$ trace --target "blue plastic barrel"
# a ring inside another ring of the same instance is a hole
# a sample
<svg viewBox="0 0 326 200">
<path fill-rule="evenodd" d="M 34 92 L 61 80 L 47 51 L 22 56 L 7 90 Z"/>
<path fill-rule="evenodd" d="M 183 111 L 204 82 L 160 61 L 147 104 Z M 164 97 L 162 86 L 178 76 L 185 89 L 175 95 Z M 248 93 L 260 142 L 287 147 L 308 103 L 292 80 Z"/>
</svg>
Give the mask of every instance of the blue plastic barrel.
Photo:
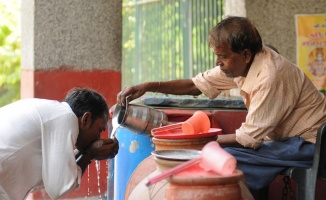
<svg viewBox="0 0 326 200">
<path fill-rule="evenodd" d="M 150 138 L 144 133 L 138 134 L 140 133 L 135 133 L 123 127 L 119 127 L 116 133 L 116 137 L 119 142 L 119 151 L 114 160 L 114 200 L 124 200 L 125 193 L 128 182 L 132 174 L 137 167 L 139 163 L 152 154 L 150 153 L 155 150 L 155 146 L 152 142 Z"/>
<path fill-rule="evenodd" d="M 108 187 L 107 190 L 107 200 L 114 200 L 114 159 L 109 159 L 107 160 L 108 164 L 108 170 L 107 187 Z"/>
</svg>

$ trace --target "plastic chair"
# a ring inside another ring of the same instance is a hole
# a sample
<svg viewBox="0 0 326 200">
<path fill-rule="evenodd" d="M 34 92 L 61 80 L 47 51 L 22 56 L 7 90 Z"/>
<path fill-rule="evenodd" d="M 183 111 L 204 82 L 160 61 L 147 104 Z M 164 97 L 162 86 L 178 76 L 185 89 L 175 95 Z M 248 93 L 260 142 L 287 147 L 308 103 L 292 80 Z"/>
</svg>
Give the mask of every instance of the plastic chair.
<svg viewBox="0 0 326 200">
<path fill-rule="evenodd" d="M 314 200 L 315 198 L 316 183 L 317 179 L 326 179 L 326 133 L 325 135 L 326 129 L 326 124 L 322 124 L 318 130 L 317 134 L 315 151 L 314 156 L 313 163 L 312 167 L 308 169 L 300 168 L 289 168 L 282 172 L 282 175 L 287 176 L 294 180 L 296 183 L 296 200 Z"/>
</svg>

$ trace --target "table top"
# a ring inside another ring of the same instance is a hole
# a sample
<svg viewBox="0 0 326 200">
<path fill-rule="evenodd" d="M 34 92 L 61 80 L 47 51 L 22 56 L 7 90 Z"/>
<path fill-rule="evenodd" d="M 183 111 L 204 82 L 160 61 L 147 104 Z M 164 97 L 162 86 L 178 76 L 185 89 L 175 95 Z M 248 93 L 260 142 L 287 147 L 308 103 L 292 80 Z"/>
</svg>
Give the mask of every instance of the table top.
<svg viewBox="0 0 326 200">
<path fill-rule="evenodd" d="M 212 99 L 202 97 L 198 98 L 190 97 L 182 97 L 184 96 L 176 97 L 166 97 L 155 96 L 151 97 L 145 97 L 140 100 L 143 104 L 148 106 L 163 107 L 172 107 L 193 108 L 209 108 L 207 109 L 216 108 L 221 108 L 242 109 L 246 109 L 245 105 L 242 98 L 238 97 L 223 97 Z"/>
</svg>

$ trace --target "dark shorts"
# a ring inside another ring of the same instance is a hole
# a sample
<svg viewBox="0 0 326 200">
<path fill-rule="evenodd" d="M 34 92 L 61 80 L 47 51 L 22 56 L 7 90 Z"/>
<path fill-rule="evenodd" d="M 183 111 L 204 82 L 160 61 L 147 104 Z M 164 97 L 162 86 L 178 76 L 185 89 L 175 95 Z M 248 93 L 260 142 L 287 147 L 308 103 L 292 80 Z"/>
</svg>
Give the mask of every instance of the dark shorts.
<svg viewBox="0 0 326 200">
<path fill-rule="evenodd" d="M 263 188 L 270 184 L 280 172 L 289 167 L 295 167 L 310 168 L 312 165 L 314 155 L 315 145 L 302 139 L 298 137 L 292 137 L 280 141 L 266 142 L 262 143 L 261 147 L 257 149 L 228 147 L 224 149 L 231 154 L 237 159 L 237 166 L 244 174 L 247 182 L 250 189 L 255 189 L 255 190 Z"/>
</svg>

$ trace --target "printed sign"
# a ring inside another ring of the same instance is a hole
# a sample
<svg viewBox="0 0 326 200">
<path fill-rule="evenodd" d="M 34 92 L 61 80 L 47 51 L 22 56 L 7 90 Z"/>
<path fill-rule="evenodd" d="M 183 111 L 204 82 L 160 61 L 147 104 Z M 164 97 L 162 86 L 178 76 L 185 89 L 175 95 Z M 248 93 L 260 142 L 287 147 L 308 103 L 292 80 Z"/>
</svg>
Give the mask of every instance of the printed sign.
<svg viewBox="0 0 326 200">
<path fill-rule="evenodd" d="M 326 90 L 326 14 L 317 14 L 313 15 L 296 15 L 296 21 L 297 43 L 297 63 L 298 65 L 312 81 L 317 88 L 319 90 L 325 94 Z"/>
</svg>

